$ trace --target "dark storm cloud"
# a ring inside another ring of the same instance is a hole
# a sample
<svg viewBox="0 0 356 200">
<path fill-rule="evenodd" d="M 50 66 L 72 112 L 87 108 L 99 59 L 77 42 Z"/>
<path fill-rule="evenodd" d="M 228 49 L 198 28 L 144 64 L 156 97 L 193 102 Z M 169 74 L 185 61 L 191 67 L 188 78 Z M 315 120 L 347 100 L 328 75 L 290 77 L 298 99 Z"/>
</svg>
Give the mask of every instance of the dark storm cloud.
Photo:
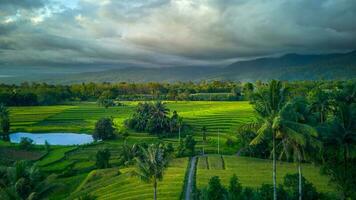
<svg viewBox="0 0 356 200">
<path fill-rule="evenodd" d="M 356 0 L 298 0 L 294 1 L 280 0 L 166 0 L 98 1 L 94 0 L 32 1 L 27 0 L 23 1 L 0 0 L 0 62 L 8 65 L 75 66 L 96 65 L 120 65 L 124 64 L 144 66 L 202 65 L 228 63 L 235 59 L 263 56 L 294 52 L 299 53 L 320 53 L 348 51 L 356 48 Z"/>
</svg>

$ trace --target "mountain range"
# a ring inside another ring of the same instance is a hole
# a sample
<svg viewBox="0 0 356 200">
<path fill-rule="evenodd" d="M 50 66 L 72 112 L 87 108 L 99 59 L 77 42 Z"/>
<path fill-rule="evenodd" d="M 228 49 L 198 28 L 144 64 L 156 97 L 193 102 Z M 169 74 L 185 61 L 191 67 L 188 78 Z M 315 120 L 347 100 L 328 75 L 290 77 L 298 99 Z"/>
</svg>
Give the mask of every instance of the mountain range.
<svg viewBox="0 0 356 200">
<path fill-rule="evenodd" d="M 12 78 L 12 82 L 29 81 L 39 81 L 53 83 L 60 83 L 65 84 L 85 82 L 165 82 L 215 80 L 248 81 L 253 82 L 257 80 L 266 81 L 271 79 L 286 80 L 298 80 L 339 79 L 351 79 L 356 78 L 356 50 L 348 53 L 323 54 L 317 55 L 287 54 L 279 57 L 268 57 L 255 59 L 244 61 L 238 61 L 224 67 L 206 67 L 188 66 L 156 68 L 130 67 L 103 71 L 63 74 L 43 76 L 33 76 L 24 80 L 17 80 Z M 0 82 L 6 82 L 12 77 L 0 77 Z"/>
</svg>

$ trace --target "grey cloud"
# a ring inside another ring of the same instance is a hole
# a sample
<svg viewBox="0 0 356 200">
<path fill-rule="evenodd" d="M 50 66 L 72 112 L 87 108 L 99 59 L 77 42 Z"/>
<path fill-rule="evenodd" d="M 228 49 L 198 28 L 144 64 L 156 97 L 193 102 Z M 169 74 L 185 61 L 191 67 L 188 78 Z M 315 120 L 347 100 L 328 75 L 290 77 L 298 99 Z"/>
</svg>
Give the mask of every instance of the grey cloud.
<svg viewBox="0 0 356 200">
<path fill-rule="evenodd" d="M 66 66 L 105 65 L 117 65 L 128 64 L 144 66 L 200 65 L 221 64 L 236 59 L 271 55 L 294 52 L 299 53 L 314 53 L 346 51 L 356 49 L 356 25 L 353 21 L 356 17 L 356 2 L 352 0 L 301 0 L 295 1 L 273 0 L 269 1 L 259 0 L 250 1 L 244 0 L 161 0 L 104 1 L 84 0 L 79 1 L 78 6 L 70 9 L 62 6 L 66 1 L 61 2 L 61 11 L 55 12 L 38 24 L 34 24 L 29 18 L 38 15 L 37 9 L 44 7 L 53 8 L 55 2 L 29 1 L 9 1 L 0 0 L 0 4 L 5 8 L 0 12 L 0 16 L 5 16 L 16 9 L 25 9 L 27 16 L 19 19 L 15 22 L 4 23 L 0 21 L 0 63 L 6 63 L 10 65 L 62 65 Z"/>
</svg>

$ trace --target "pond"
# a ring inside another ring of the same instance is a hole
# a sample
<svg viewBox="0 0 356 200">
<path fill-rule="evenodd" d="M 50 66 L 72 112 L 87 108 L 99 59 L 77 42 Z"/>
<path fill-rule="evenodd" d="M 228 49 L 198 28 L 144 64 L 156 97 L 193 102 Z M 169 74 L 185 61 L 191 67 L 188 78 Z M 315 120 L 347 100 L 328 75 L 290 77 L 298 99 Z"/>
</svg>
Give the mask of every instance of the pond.
<svg viewBox="0 0 356 200">
<path fill-rule="evenodd" d="M 94 141 L 93 136 L 88 134 L 68 133 L 31 133 L 17 132 L 19 133 L 14 133 L 10 134 L 10 142 L 15 143 L 19 143 L 23 137 L 30 138 L 34 142 L 32 143 L 40 145 L 45 144 L 45 140 L 46 141 L 51 145 L 79 145 L 91 143 Z"/>
</svg>

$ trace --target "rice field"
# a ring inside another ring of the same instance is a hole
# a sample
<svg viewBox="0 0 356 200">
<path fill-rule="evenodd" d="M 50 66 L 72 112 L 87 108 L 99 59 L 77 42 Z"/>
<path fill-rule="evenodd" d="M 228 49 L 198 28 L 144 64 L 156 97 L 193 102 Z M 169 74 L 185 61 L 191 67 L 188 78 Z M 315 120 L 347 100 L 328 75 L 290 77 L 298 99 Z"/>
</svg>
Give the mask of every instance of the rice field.
<svg viewBox="0 0 356 200">
<path fill-rule="evenodd" d="M 61 132 L 92 133 L 93 131 L 95 122 L 102 117 L 112 117 L 117 127 L 122 127 L 124 121 L 131 116 L 138 102 L 123 102 L 125 106 L 104 108 L 99 106 L 93 102 L 87 102 L 85 103 L 76 103 L 71 105 L 55 106 L 19 107 L 14 107 L 10 109 L 11 125 L 12 123 L 11 131 L 16 132 L 20 131 L 27 132 Z M 251 105 L 247 102 L 236 101 L 232 102 L 187 101 L 180 101 L 178 102 L 171 101 L 165 102 L 171 111 L 177 111 L 183 117 L 184 121 L 192 127 L 194 136 L 198 142 L 197 147 L 197 151 L 202 151 L 202 135 L 201 130 L 204 125 L 207 129 L 207 143 L 204 150 L 209 153 L 217 153 L 218 140 L 220 141 L 221 153 L 234 154 L 236 147 L 228 147 L 224 144 L 228 138 L 234 140 L 235 130 L 240 124 L 248 122 L 254 119 L 254 113 Z M 146 136 L 142 134 L 133 134 L 135 138 L 140 140 L 140 135 Z M 177 143 L 177 138 L 173 139 L 168 139 L 173 143 Z"/>
<path fill-rule="evenodd" d="M 206 166 L 206 157 L 199 157 L 197 168 L 196 181 L 198 189 L 206 186 L 209 180 L 213 176 L 219 176 L 222 182 L 226 186 L 228 186 L 229 180 L 235 173 L 242 185 L 256 188 L 261 186 L 263 183 L 272 184 L 272 162 L 268 160 L 254 158 L 231 156 L 209 155 L 208 160 L 209 166 Z M 319 192 L 330 192 L 334 191 L 334 187 L 330 186 L 328 177 L 320 175 L 319 168 L 310 164 L 302 164 L 302 170 L 303 176 L 315 186 Z M 283 177 L 288 173 L 297 173 L 297 167 L 294 163 L 277 162 L 277 184 L 283 184 Z M 225 168 L 221 168 L 220 166 L 225 166 Z"/>
<path fill-rule="evenodd" d="M 120 169 L 121 174 L 118 174 L 118 168 L 111 168 L 113 169 L 96 170 L 92 171 L 78 187 L 72 195 L 74 197 L 89 193 L 96 196 L 100 199 L 110 200 L 118 199 L 122 200 L 129 199 L 153 199 L 153 189 L 152 184 L 143 182 L 137 177 L 133 175 L 134 168 L 128 168 Z M 158 182 L 158 199 L 165 199 L 169 200 L 174 199 L 178 199 L 183 191 L 184 177 L 188 162 L 188 158 L 180 158 L 178 159 L 174 159 L 166 170 L 162 181 Z"/>
</svg>

